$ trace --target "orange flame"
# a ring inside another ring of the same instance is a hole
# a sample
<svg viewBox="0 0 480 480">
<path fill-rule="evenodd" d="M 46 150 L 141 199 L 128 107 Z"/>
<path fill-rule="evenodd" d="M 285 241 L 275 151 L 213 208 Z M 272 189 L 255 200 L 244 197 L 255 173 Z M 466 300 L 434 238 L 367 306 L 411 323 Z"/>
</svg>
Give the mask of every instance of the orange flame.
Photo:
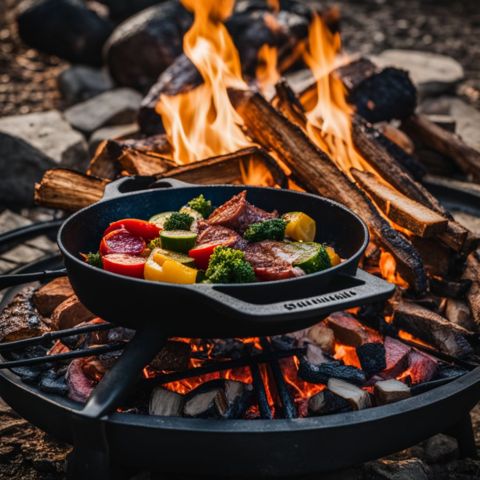
<svg viewBox="0 0 480 480">
<path fill-rule="evenodd" d="M 276 47 L 265 44 L 259 49 L 258 56 L 258 65 L 256 71 L 256 79 L 260 89 L 265 92 L 279 81 L 280 77 L 277 67 L 278 55 L 278 51 Z"/>
<path fill-rule="evenodd" d="M 188 92 L 173 96 L 162 95 L 156 107 L 158 113 L 162 116 L 162 120 L 171 143 L 174 148 L 174 160 L 179 164 L 184 164 L 201 159 L 234 151 L 251 144 L 239 127 L 241 120 L 228 99 L 227 87 L 246 88 L 241 73 L 241 67 L 239 55 L 227 30 L 222 21 L 230 15 L 234 4 L 234 0 L 217 1 L 213 0 L 181 0 L 185 7 L 194 12 L 195 17 L 192 27 L 184 36 L 183 47 L 184 53 L 196 67 L 203 79 L 203 84 Z"/>
<path fill-rule="evenodd" d="M 388 252 L 382 250 L 380 257 L 379 264 L 380 271 L 383 278 L 390 282 L 395 284 L 403 288 L 408 288 L 408 283 L 400 276 L 396 270 L 396 262 L 394 257 Z"/>
</svg>

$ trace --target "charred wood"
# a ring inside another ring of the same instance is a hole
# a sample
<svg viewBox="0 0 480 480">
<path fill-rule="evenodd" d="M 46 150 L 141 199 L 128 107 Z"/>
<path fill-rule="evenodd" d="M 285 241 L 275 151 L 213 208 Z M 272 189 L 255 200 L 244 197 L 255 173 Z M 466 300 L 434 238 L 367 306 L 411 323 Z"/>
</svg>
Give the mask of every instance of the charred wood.
<svg viewBox="0 0 480 480">
<path fill-rule="evenodd" d="M 33 303 L 42 316 L 50 316 L 56 307 L 65 300 L 74 294 L 74 293 L 69 280 L 66 276 L 55 279 L 36 290 L 33 296 Z"/>
<path fill-rule="evenodd" d="M 320 324 L 315 325 L 309 329 L 307 335 L 308 339 L 316 345 L 321 348 L 321 350 L 328 354 L 333 354 L 335 345 L 335 335 L 333 330 L 322 323 L 318 323 Z"/>
<path fill-rule="evenodd" d="M 305 359 L 301 359 L 298 371 L 298 376 L 304 380 L 311 383 L 316 383 L 327 384 L 331 378 L 340 379 L 358 385 L 363 385 L 366 381 L 365 373 L 361 370 L 353 366 L 343 365 L 339 362 L 323 363 L 319 365 L 312 364 Z"/>
<path fill-rule="evenodd" d="M 438 240 L 414 236 L 411 239 L 412 243 L 420 254 L 424 263 L 426 269 L 429 274 L 443 277 L 447 276 L 454 265 L 454 262 L 456 258 L 453 254 L 454 252 Z"/>
<path fill-rule="evenodd" d="M 445 311 L 445 315 L 448 320 L 453 323 L 470 331 L 474 331 L 478 330 L 478 326 L 473 320 L 469 306 L 463 301 L 450 298 L 446 301 Z"/>
<path fill-rule="evenodd" d="M 330 360 L 326 357 L 322 348 L 316 344 L 308 343 L 305 356 L 308 362 L 314 365 L 319 365 L 328 362 Z"/>
<path fill-rule="evenodd" d="M 467 293 L 472 285 L 472 281 L 467 279 L 457 280 L 447 280 L 443 278 L 439 277 L 431 277 L 430 280 L 430 291 L 434 294 L 440 297 L 448 297 L 454 299 L 459 299 L 464 298 Z"/>
<path fill-rule="evenodd" d="M 414 349 L 412 349 L 409 354 L 408 363 L 408 368 L 407 372 L 410 379 L 411 383 L 415 385 L 421 383 L 427 382 L 433 379 L 436 374 L 438 366 L 438 362 L 430 356 Z"/>
<path fill-rule="evenodd" d="M 202 384 L 187 395 L 183 411 L 184 416 L 198 418 L 213 418 L 217 416 L 216 402 L 215 402 L 217 395 L 221 394 L 223 387 L 220 382 L 214 381 L 210 381 Z"/>
<path fill-rule="evenodd" d="M 358 410 L 371 407 L 372 405 L 370 396 L 368 392 L 348 382 L 335 378 L 331 378 L 328 382 L 328 389 L 333 393 L 343 398 L 348 401 L 354 410 Z"/>
<path fill-rule="evenodd" d="M 421 258 L 408 240 L 385 221 L 365 194 L 338 169 L 331 159 L 311 142 L 302 130 L 277 111 L 258 93 L 236 90 L 231 92 L 231 98 L 252 137 L 265 148 L 273 150 L 290 168 L 294 177 L 308 190 L 336 200 L 344 204 L 361 216 L 384 247 L 393 254 L 402 274 L 416 291 L 421 292 L 426 291 L 426 277 Z"/>
<path fill-rule="evenodd" d="M 349 346 L 357 347 L 365 343 L 374 341 L 380 338 L 380 337 L 370 330 L 369 330 L 364 326 L 353 316 L 346 312 L 337 312 L 332 314 L 327 318 L 326 322 L 328 326 L 334 333 L 336 341 Z"/>
<path fill-rule="evenodd" d="M 324 390 L 310 397 L 308 401 L 308 411 L 311 416 L 316 416 L 351 411 L 352 409 L 351 404 L 343 398 L 328 390 Z"/>
<path fill-rule="evenodd" d="M 394 379 L 390 379 L 377 382 L 374 386 L 374 394 L 377 404 L 381 405 L 396 402 L 402 400 L 411 396 L 411 392 L 409 387 L 404 383 L 400 381 Z"/>
<path fill-rule="evenodd" d="M 364 343 L 356 348 L 356 352 L 362 368 L 369 376 L 383 371 L 386 367 L 386 349 L 382 342 L 373 342 L 371 343 Z"/>
<path fill-rule="evenodd" d="M 182 413 L 184 401 L 184 396 L 178 393 L 169 390 L 159 386 L 157 386 L 152 391 L 149 403 L 149 414 L 159 416 L 182 416 Z"/>
<path fill-rule="evenodd" d="M 174 162 L 170 158 L 163 155 L 152 152 L 146 153 L 130 148 L 125 148 L 117 159 L 118 163 L 123 170 L 129 174 L 134 175 L 152 176 L 155 175 L 162 174 L 170 169 L 174 166 Z"/>
<path fill-rule="evenodd" d="M 409 355 L 411 351 L 411 348 L 400 341 L 392 337 L 386 336 L 384 342 L 386 365 L 386 367 L 381 374 L 382 377 L 387 378 L 392 378 L 396 377 L 400 374 L 407 368 Z"/>
<path fill-rule="evenodd" d="M 227 380 L 226 379 L 224 387 L 217 395 L 215 399 L 215 403 L 218 414 L 221 418 L 228 419 L 235 419 L 242 418 L 245 413 L 252 403 L 253 393 L 253 389 L 251 385 L 239 381 Z"/>
<path fill-rule="evenodd" d="M 149 366 L 156 370 L 170 370 L 175 371 L 180 370 L 184 370 L 188 368 L 191 355 L 191 347 L 188 343 L 180 341 L 172 341 L 167 342 L 160 352 L 153 359 Z"/>
<path fill-rule="evenodd" d="M 464 273 L 463 278 L 472 282 L 470 287 L 466 295 L 467 302 L 470 308 L 474 320 L 477 325 L 480 325 L 480 250 L 476 250 L 468 256 Z"/>
</svg>

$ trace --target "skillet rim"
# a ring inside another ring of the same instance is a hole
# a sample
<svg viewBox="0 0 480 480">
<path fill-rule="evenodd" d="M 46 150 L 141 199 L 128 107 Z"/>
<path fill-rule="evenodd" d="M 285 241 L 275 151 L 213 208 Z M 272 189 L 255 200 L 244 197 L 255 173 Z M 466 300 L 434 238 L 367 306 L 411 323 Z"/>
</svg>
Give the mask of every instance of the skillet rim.
<svg viewBox="0 0 480 480">
<path fill-rule="evenodd" d="M 368 228 L 363 220 L 349 208 L 342 204 L 326 197 L 306 192 L 300 192 L 294 190 L 246 185 L 218 184 L 186 184 L 185 185 L 160 188 L 153 188 L 130 192 L 120 193 L 114 196 L 105 197 L 96 202 L 81 209 L 71 215 L 62 223 L 57 234 L 57 243 L 63 256 L 74 262 L 81 268 L 91 269 L 99 274 L 142 284 L 155 285 L 170 288 L 177 288 L 181 287 L 200 291 L 206 288 L 229 288 L 238 289 L 242 287 L 255 285 L 261 287 L 302 281 L 307 277 L 311 279 L 329 275 L 334 275 L 336 270 L 343 270 L 352 263 L 358 265 L 358 261 L 367 247 L 370 237 Z M 269 281 L 261 281 L 245 283 L 225 283 L 207 284 L 203 283 L 187 284 L 177 284 L 141 279 L 106 271 L 102 269 L 92 266 L 71 253 L 65 246 L 62 239 L 63 232 L 74 219 L 99 205 L 114 202 L 120 199 L 148 194 L 161 191 L 173 192 L 182 189 L 197 189 L 202 187 L 211 188 L 219 188 L 257 190 L 268 192 L 272 191 L 291 194 L 311 198 L 317 201 L 322 201 L 329 205 L 343 210 L 358 222 L 363 231 L 364 237 L 363 242 L 354 254 L 340 264 L 321 271 L 298 277 Z M 167 177 L 161 180 L 169 181 Z"/>
</svg>

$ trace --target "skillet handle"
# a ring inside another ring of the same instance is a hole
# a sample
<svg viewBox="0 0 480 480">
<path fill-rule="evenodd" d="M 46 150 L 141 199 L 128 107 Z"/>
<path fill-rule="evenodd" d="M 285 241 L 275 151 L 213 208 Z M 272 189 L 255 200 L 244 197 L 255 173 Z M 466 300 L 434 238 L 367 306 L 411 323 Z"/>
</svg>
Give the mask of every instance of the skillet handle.
<svg viewBox="0 0 480 480">
<path fill-rule="evenodd" d="M 324 315 L 355 306 L 386 300 L 392 295 L 395 289 L 395 285 L 387 282 L 358 268 L 356 276 L 343 275 L 346 279 L 357 280 L 357 285 L 333 292 L 320 294 L 315 296 L 267 304 L 256 304 L 245 301 L 223 292 L 214 286 L 202 291 L 216 303 L 218 308 L 222 313 L 240 318 L 254 320 L 260 318 L 267 320 L 287 320 L 292 317 L 301 318 Z"/>
<path fill-rule="evenodd" d="M 193 185 L 173 178 L 158 178 L 154 176 L 127 176 L 111 182 L 107 184 L 104 191 L 104 195 L 102 200 L 106 200 L 118 197 L 126 193 L 155 188 L 179 188 Z"/>
<path fill-rule="evenodd" d="M 40 281 L 52 279 L 62 276 L 65 276 L 67 273 L 65 268 L 55 270 L 47 270 L 39 272 L 26 273 L 18 274 L 9 274 L 0 276 L 0 290 L 5 288 L 23 284 L 36 281 Z"/>
</svg>

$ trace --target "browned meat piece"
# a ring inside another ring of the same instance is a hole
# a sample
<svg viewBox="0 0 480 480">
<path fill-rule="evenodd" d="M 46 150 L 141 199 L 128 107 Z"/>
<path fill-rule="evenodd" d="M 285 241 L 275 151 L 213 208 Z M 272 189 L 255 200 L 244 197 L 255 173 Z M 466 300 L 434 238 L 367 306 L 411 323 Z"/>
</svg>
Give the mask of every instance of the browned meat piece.
<svg viewBox="0 0 480 480">
<path fill-rule="evenodd" d="M 50 316 L 55 308 L 74 293 L 70 283 L 68 277 L 64 276 L 55 279 L 40 288 L 34 293 L 33 302 L 40 313 L 45 316 Z"/>
<path fill-rule="evenodd" d="M 71 328 L 83 322 L 90 320 L 96 316 L 83 306 L 76 295 L 72 295 L 56 307 L 51 316 L 52 327 L 55 329 L 64 329 Z"/>
<path fill-rule="evenodd" d="M 245 242 L 239 234 L 233 230 L 229 228 L 218 225 L 209 226 L 201 231 L 197 238 L 197 245 L 200 245 L 212 243 L 221 245 L 229 247 L 240 248 L 244 246 Z"/>
<path fill-rule="evenodd" d="M 211 215 L 207 218 L 210 225 L 220 225 L 235 229 L 239 227 L 241 223 L 241 220 L 245 213 L 247 205 L 246 196 L 247 192 L 245 190 L 236 195 L 213 211 Z"/>
<path fill-rule="evenodd" d="M 7 306 L 0 315 L 0 342 L 14 341 L 43 334 L 48 330 L 47 326 L 39 313 L 31 303 L 34 287 L 27 287 L 17 294 Z"/>
<path fill-rule="evenodd" d="M 264 221 L 269 219 L 278 218 L 278 213 L 276 210 L 272 212 L 268 212 L 255 206 L 248 202 L 244 216 L 242 217 L 242 221 L 241 230 L 244 231 L 250 224 L 259 222 Z"/>
<path fill-rule="evenodd" d="M 246 246 L 245 251 L 245 259 L 251 263 L 258 278 L 265 281 L 284 279 L 302 275 L 304 273 L 298 268 L 292 266 L 293 262 L 297 257 L 285 248 L 285 243 L 267 240 L 261 242 L 253 243 Z"/>
</svg>

